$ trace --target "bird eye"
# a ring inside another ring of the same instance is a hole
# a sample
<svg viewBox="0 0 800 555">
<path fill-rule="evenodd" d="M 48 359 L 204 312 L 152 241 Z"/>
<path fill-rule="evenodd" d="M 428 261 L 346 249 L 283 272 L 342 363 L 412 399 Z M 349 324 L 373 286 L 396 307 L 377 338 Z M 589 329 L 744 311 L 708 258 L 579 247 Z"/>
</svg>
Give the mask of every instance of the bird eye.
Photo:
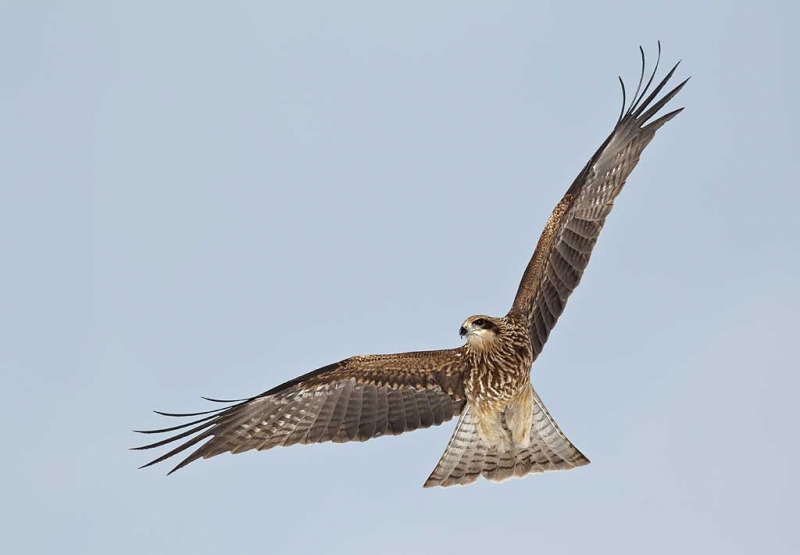
<svg viewBox="0 0 800 555">
<path fill-rule="evenodd" d="M 474 321 L 474 325 L 478 326 L 479 327 L 484 327 L 486 324 L 486 320 L 482 318 L 480 318 Z"/>
</svg>

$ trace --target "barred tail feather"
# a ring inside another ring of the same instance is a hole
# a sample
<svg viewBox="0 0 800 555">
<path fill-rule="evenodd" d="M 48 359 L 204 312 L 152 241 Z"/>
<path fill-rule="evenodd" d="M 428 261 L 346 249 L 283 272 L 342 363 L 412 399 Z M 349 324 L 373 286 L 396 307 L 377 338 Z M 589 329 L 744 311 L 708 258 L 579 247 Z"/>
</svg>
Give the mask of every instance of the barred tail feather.
<svg viewBox="0 0 800 555">
<path fill-rule="evenodd" d="M 496 452 L 489 453 L 484 442 L 480 441 L 475 421 L 471 414 L 471 407 L 467 405 L 460 418 L 446 449 L 437 466 L 425 483 L 423 487 L 462 485 L 474 482 L 483 471 L 485 467 L 497 467 Z"/>
<path fill-rule="evenodd" d="M 566 470 L 585 465 L 590 462 L 566 437 L 552 418 L 538 395 L 533 392 L 533 420 L 530 433 L 530 445 L 524 449 L 513 445 L 504 451 L 488 444 L 479 437 L 476 424 L 471 412 L 471 408 L 467 406 L 461 417 L 444 453 L 435 469 L 425 483 L 424 487 L 464 485 L 474 482 L 480 475 L 492 481 L 500 482 L 512 477 L 520 478 L 528 474 L 549 471 Z"/>
</svg>

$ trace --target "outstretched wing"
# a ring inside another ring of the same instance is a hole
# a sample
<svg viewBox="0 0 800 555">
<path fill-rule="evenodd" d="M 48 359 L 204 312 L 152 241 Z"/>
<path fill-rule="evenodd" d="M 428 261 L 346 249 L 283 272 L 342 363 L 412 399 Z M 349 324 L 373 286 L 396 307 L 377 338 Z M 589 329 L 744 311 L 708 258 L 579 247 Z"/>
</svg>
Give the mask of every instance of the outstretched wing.
<svg viewBox="0 0 800 555">
<path fill-rule="evenodd" d="M 551 214 L 522 279 L 511 310 L 527 319 L 535 358 L 537 357 L 561 314 L 572 291 L 578 286 L 595 244 L 616 197 L 621 191 L 644 149 L 661 126 L 681 112 L 683 107 L 653 119 L 664 106 L 678 93 L 688 80 L 684 80 L 660 99 L 656 99 L 676 71 L 677 63 L 649 96 L 645 97 L 658 67 L 658 62 L 643 91 L 639 94 L 644 76 L 645 64 L 642 50 L 642 71 L 638 87 L 627 110 L 625 110 L 625 91 L 623 83 L 623 110 L 613 131 L 586 165 Z"/>
<path fill-rule="evenodd" d="M 200 458 L 208 458 L 225 452 L 238 453 L 254 449 L 263 450 L 274 447 L 330 441 L 338 442 L 361 441 L 387 434 L 395 435 L 440 424 L 460 414 L 464 405 L 463 378 L 465 364 L 460 349 L 385 355 L 356 356 L 324 367 L 289 381 L 257 396 L 217 410 L 189 414 L 159 413 L 168 417 L 202 417 L 177 426 L 155 430 L 139 431 L 146 434 L 178 433 L 160 441 L 135 448 L 139 450 L 155 448 L 183 440 L 176 448 L 143 466 L 150 466 L 185 451 L 206 440 L 174 468 L 171 473 Z"/>
</svg>

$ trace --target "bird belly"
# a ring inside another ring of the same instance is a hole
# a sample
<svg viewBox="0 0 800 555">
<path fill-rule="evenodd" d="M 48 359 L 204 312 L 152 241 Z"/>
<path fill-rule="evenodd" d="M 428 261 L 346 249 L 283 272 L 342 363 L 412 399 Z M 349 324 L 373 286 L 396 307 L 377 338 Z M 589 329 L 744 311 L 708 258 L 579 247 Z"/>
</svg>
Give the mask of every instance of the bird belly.
<svg viewBox="0 0 800 555">
<path fill-rule="evenodd" d="M 484 398 L 471 400 L 472 409 L 479 437 L 488 444 L 503 451 L 508 450 L 512 447 L 523 449 L 528 447 L 530 443 L 530 433 L 533 417 L 533 406 L 532 389 L 529 383 L 511 395 L 489 399 Z"/>
</svg>

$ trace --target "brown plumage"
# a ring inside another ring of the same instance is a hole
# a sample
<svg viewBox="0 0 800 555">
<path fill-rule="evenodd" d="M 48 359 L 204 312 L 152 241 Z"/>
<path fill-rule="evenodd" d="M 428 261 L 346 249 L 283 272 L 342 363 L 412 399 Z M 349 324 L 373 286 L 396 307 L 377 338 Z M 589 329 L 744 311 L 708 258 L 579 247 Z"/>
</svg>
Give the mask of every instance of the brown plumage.
<svg viewBox="0 0 800 555">
<path fill-rule="evenodd" d="M 503 317 L 471 316 L 459 329 L 466 342 L 462 347 L 448 350 L 353 357 L 300 376 L 261 394 L 215 410 L 189 414 L 158 413 L 168 417 L 199 417 L 181 425 L 140 432 L 147 434 L 174 433 L 167 438 L 135 449 L 151 449 L 181 441 L 176 447 L 144 466 L 149 466 L 194 448 L 171 472 L 196 460 L 228 452 L 235 453 L 297 444 L 360 441 L 437 425 L 461 415 L 446 450 L 424 486 L 467 484 L 481 476 L 497 481 L 534 472 L 569 469 L 589 463 L 561 431 L 530 384 L 530 371 L 571 294 L 580 281 L 604 222 L 640 155 L 659 128 L 682 110 L 678 109 L 653 119 L 687 82 L 683 81 L 657 100 L 677 65 L 646 96 L 659 63 L 641 92 L 645 68 L 643 51 L 640 82 L 626 110 L 623 84 L 623 109 L 614 129 L 580 173 L 549 218 L 524 274 L 510 312 Z"/>
</svg>

